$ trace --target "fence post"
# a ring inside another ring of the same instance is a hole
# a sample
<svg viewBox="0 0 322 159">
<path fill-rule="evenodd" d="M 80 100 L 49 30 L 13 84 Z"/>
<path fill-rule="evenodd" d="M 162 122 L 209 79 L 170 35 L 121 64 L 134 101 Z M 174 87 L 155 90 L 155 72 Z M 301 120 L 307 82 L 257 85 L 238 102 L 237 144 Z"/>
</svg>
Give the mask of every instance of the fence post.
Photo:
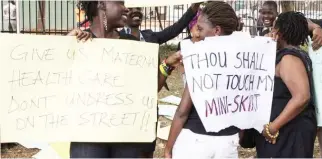
<svg viewBox="0 0 322 159">
<path fill-rule="evenodd" d="M 282 12 L 294 11 L 294 1 L 280 1 L 280 3 L 282 7 Z"/>
<path fill-rule="evenodd" d="M 155 7 L 155 9 L 157 17 L 159 24 L 160 29 L 163 30 L 162 23 L 161 22 L 161 18 L 158 7 Z"/>
<path fill-rule="evenodd" d="M 16 30 L 17 34 L 20 34 L 20 0 L 15 1 L 16 3 Z"/>
<path fill-rule="evenodd" d="M 45 23 L 44 25 L 45 21 L 45 15 L 44 17 L 45 13 L 45 7 L 46 9 L 45 4 L 46 1 L 39 0 L 38 2 L 39 8 L 38 13 L 35 13 L 39 15 L 40 19 L 39 18 L 37 19 L 38 23 L 38 27 L 36 28 L 42 28 L 42 31 L 44 35 L 45 33 Z M 38 30 L 37 31 L 38 33 Z"/>
</svg>

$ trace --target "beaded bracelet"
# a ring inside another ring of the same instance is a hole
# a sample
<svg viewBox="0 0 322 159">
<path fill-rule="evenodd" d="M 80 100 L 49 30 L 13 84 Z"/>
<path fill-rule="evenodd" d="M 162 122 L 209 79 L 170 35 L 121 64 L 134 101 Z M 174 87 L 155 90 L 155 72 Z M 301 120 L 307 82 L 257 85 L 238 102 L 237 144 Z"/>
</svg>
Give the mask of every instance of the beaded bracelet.
<svg viewBox="0 0 322 159">
<path fill-rule="evenodd" d="M 271 134 L 269 130 L 269 126 L 271 123 L 268 124 L 267 123 L 265 129 L 266 133 L 270 138 L 275 139 L 279 136 L 279 131 L 274 135 Z"/>
</svg>

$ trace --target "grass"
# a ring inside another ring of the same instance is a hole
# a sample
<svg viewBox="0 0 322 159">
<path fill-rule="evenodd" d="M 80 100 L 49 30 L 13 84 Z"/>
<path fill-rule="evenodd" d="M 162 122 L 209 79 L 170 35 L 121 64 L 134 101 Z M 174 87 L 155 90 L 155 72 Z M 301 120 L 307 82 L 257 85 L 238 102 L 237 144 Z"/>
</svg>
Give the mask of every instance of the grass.
<svg viewBox="0 0 322 159">
<path fill-rule="evenodd" d="M 30 158 L 40 150 L 36 149 L 27 149 L 22 146 L 18 144 L 19 145 L 14 145 L 6 148 L 2 146 L 1 153 L 2 151 L 1 158 Z M 180 74 L 176 69 L 168 79 L 167 82 L 170 89 L 170 91 L 168 91 L 164 89 L 159 93 L 159 98 L 161 98 L 165 97 L 169 95 L 174 95 L 180 97 L 183 91 L 183 84 L 182 79 Z M 159 158 L 163 158 L 164 156 L 164 149 L 166 145 L 166 141 L 158 139 L 157 138 L 156 152 L 155 150 L 154 157 Z M 161 59 L 163 59 L 171 53 L 175 52 L 177 46 L 173 45 L 169 45 L 171 46 L 162 46 L 160 47 L 160 51 Z M 255 149 L 247 149 L 239 148 L 239 157 L 242 158 L 246 158 L 253 157 L 257 154 Z M 171 121 L 161 116 L 160 118 L 159 116 L 159 122 L 161 122 L 161 127 L 167 126 L 171 124 Z M 315 146 L 314 153 L 314 157 L 318 157 L 320 155 L 318 142 L 316 142 L 314 148 Z"/>
</svg>

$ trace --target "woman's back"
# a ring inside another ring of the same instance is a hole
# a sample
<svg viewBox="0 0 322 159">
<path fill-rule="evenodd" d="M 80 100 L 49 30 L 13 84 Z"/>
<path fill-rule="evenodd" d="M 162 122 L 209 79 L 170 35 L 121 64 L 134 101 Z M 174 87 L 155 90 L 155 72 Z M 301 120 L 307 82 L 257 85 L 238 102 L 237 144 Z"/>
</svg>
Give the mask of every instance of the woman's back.
<svg viewBox="0 0 322 159">
<path fill-rule="evenodd" d="M 308 154 L 313 154 L 313 148 L 311 143 L 315 141 L 315 135 L 312 133 L 316 133 L 316 124 L 315 111 L 312 98 L 313 96 L 311 92 L 311 99 L 302 111 L 301 113 L 291 120 L 279 130 L 279 135 L 276 143 L 274 144 L 268 143 L 260 134 L 256 138 L 256 148 L 258 157 L 263 158 L 278 157 L 289 158 L 301 156 L 306 157 L 312 157 L 310 156 L 302 156 Z M 274 89 L 272 106 L 271 115 L 270 121 L 273 122 L 282 112 L 286 107 L 289 102 L 292 98 L 291 93 L 287 86 L 281 77 L 275 76 Z M 291 49 L 288 48 L 278 51 L 276 58 L 276 64 L 277 66 L 285 55 L 291 55 L 299 58 L 303 63 L 306 69 L 309 82 L 310 88 L 312 88 L 312 67 L 311 62 L 307 54 L 302 50 L 293 48 Z M 288 70 L 291 71 L 298 71 L 296 70 Z M 312 92 L 312 89 L 309 90 Z"/>
</svg>

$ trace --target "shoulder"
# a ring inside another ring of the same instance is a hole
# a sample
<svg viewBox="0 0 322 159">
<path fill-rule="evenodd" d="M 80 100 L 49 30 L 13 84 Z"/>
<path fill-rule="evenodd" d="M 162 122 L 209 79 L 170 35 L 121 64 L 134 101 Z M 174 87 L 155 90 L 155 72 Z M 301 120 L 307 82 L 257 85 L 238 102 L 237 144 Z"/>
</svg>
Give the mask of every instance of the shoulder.
<svg viewBox="0 0 322 159">
<path fill-rule="evenodd" d="M 281 63 L 295 63 L 293 62 L 298 63 L 300 62 L 301 64 L 302 62 L 301 58 L 291 53 L 288 53 L 284 55 L 281 59 Z"/>
<path fill-rule="evenodd" d="M 308 66 L 306 62 L 304 61 L 299 57 L 295 56 L 291 54 L 288 54 L 283 56 L 280 62 L 276 67 L 276 74 L 279 76 L 284 76 L 282 74 L 289 76 L 295 77 L 296 76 L 301 75 L 302 77 L 306 75 L 309 76 L 309 73 L 311 73 L 312 69 Z M 283 77 L 281 78 L 284 79 Z"/>
<path fill-rule="evenodd" d="M 150 29 L 146 30 L 141 30 L 141 33 L 144 34 L 153 34 L 154 32 Z"/>
<path fill-rule="evenodd" d="M 134 36 L 129 34 L 121 33 L 120 34 L 120 39 L 131 40 L 139 41 L 139 39 L 138 39 Z"/>
<path fill-rule="evenodd" d="M 310 60 L 308 53 L 304 50 L 300 48 L 284 48 L 286 49 L 282 49 L 277 52 L 277 56 L 276 59 L 283 59 L 285 57 L 291 57 L 298 58 L 304 61 Z"/>
<path fill-rule="evenodd" d="M 141 32 L 154 32 L 150 29 L 145 29 L 147 30 L 141 30 Z"/>
<path fill-rule="evenodd" d="M 276 60 L 277 58 L 277 64 L 286 65 L 291 65 L 289 66 L 298 65 L 304 65 L 307 71 L 312 71 L 312 63 L 310 58 L 307 52 L 303 51 L 304 50 L 292 49 L 287 49 L 284 51 L 280 51 L 277 55 Z"/>
<path fill-rule="evenodd" d="M 124 33 L 125 35 L 125 29 L 124 28 L 119 31 L 120 33 Z"/>
</svg>

